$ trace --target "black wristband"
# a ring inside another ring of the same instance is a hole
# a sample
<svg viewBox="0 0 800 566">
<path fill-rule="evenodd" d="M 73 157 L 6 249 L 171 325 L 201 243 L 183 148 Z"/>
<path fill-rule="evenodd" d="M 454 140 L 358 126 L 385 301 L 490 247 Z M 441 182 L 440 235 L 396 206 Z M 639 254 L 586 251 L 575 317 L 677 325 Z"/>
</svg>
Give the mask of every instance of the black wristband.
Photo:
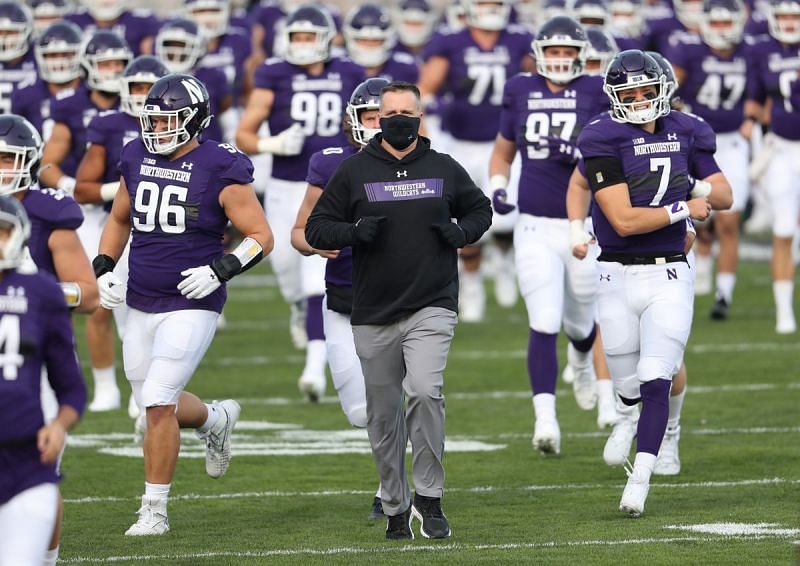
<svg viewBox="0 0 800 566">
<path fill-rule="evenodd" d="M 240 260 L 233 254 L 228 254 L 216 259 L 211 262 L 211 269 L 221 281 L 226 282 L 241 272 L 242 268 Z"/>
<path fill-rule="evenodd" d="M 116 263 L 109 255 L 101 254 L 96 256 L 92 262 L 93 269 L 96 277 L 98 278 L 106 273 L 111 272 L 115 267 Z"/>
</svg>

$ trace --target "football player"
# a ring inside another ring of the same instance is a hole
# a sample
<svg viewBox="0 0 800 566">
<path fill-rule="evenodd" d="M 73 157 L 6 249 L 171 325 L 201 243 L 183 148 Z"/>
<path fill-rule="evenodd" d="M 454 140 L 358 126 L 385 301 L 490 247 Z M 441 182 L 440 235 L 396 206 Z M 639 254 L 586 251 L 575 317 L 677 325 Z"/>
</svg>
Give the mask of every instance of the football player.
<svg viewBox="0 0 800 566">
<path fill-rule="evenodd" d="M 76 171 L 86 149 L 88 123 L 99 112 L 116 108 L 118 104 L 121 76 L 132 55 L 124 39 L 113 31 L 99 30 L 82 46 L 81 65 L 86 76 L 85 84 L 73 90 L 62 90 L 51 102 L 50 110 L 53 127 L 44 147 L 40 177 L 42 185 L 63 190 L 70 195 L 74 194 Z M 116 383 L 113 335 L 107 319 L 99 308 L 87 321 L 87 339 L 94 383 L 94 397 L 89 406 L 90 411 L 112 411 L 120 406 L 120 391 Z M 78 232 L 88 257 L 96 256 L 101 231 L 108 214 L 101 205 L 83 206 L 84 221 Z"/>
<path fill-rule="evenodd" d="M 86 388 L 74 349 L 74 339 L 69 313 L 61 288 L 49 274 L 41 272 L 23 274 L 16 270 L 24 260 L 24 246 L 32 228 L 22 206 L 16 199 L 0 195 L 0 270 L 2 274 L 0 281 L 0 324 L 5 335 L 5 355 L 0 382 L 0 450 L 4 464 L 0 468 L 0 528 L 3 540 L 0 550 L 0 564 L 56 564 L 48 549 L 58 515 L 59 496 L 57 484 L 60 480 L 58 461 L 65 444 L 66 434 L 79 420 L 86 401 Z M 45 425 L 40 398 L 42 367 L 47 369 L 47 379 L 56 393 L 59 407 L 54 419 Z M 0 184 L 16 183 L 5 170 Z M 29 178 L 27 172 L 19 171 L 12 176 Z"/>
<path fill-rule="evenodd" d="M 437 15 L 429 0 L 400 0 L 393 9 L 392 16 L 398 36 L 397 51 L 408 53 L 416 57 L 421 55 L 426 45 L 432 36 L 437 19 Z"/>
<path fill-rule="evenodd" d="M 538 74 L 520 73 L 507 82 L 503 94 L 503 111 L 489 167 L 494 206 L 497 213 L 508 214 L 516 209 L 505 193 L 511 164 L 518 149 L 522 160 L 522 170 L 519 187 L 519 219 L 514 227 L 515 256 L 519 286 L 527 307 L 529 322 L 528 368 L 535 416 L 533 447 L 545 454 L 560 453 L 560 430 L 556 416 L 555 393 L 558 366 L 556 342 L 562 323 L 569 340 L 568 359 L 575 372 L 573 388 L 579 407 L 592 410 L 596 404 L 595 379 L 590 351 L 595 337 L 595 298 L 597 281 L 594 262 L 582 262 L 572 257 L 570 243 L 571 227 L 566 215 L 566 192 L 569 179 L 578 158 L 575 142 L 581 129 L 592 117 L 608 108 L 599 77 L 582 76 L 588 43 L 584 29 L 574 19 L 560 15 L 545 23 L 538 32 L 532 44 Z"/>
<path fill-rule="evenodd" d="M 93 263 L 100 290 L 101 305 L 111 309 L 126 303 L 129 310 L 123 335 L 123 353 L 126 374 L 139 405 L 146 408 L 147 429 L 144 440 L 145 488 L 138 520 L 125 534 L 132 536 L 160 535 L 168 532 L 167 501 L 180 447 L 179 428 L 194 428 L 206 442 L 206 473 L 217 479 L 226 473 L 230 460 L 231 434 L 239 416 L 240 406 L 232 399 L 206 404 L 184 389 L 212 341 L 226 296 L 225 282 L 254 265 L 272 249 L 272 234 L 251 185 L 253 169 L 250 160 L 230 144 L 198 140 L 210 119 L 209 97 L 203 84 L 190 75 L 171 74 L 158 80 L 151 88 L 140 112 L 141 138 L 125 145 L 120 158 L 120 186 L 101 239 L 99 253 Z M 222 234 L 229 219 L 246 238 L 231 253 L 223 255 Z M 113 274 L 115 266 L 131 236 L 127 293 L 123 282 Z"/>
<path fill-rule="evenodd" d="M 34 46 L 34 52 L 39 75 L 33 83 L 20 84 L 13 92 L 11 100 L 12 112 L 25 118 L 41 133 L 44 139 L 48 139 L 51 133 L 50 106 L 53 97 L 64 91 L 73 90 L 79 86 L 81 73 L 80 60 L 80 53 L 83 40 L 80 29 L 72 22 L 60 21 L 47 28 L 39 37 Z"/>
<path fill-rule="evenodd" d="M 686 218 L 706 220 L 712 207 L 723 210 L 732 204 L 731 188 L 714 160 L 715 136 L 708 124 L 679 112 L 670 112 L 667 78 L 654 58 L 639 50 L 626 50 L 617 55 L 608 68 L 603 89 L 611 101 L 612 113 L 597 117 L 583 128 L 577 143 L 584 158 L 588 180 L 597 204 L 592 210 L 593 226 L 602 252 L 598 258 L 600 276 L 598 297 L 599 317 L 607 360 L 617 394 L 627 406 L 643 403 L 637 430 L 637 453 L 618 509 L 636 518 L 643 513 L 650 480 L 667 424 L 671 378 L 678 371 L 691 328 L 693 305 L 692 275 L 685 256 Z M 690 179 L 699 179 L 692 187 Z"/>
<path fill-rule="evenodd" d="M 743 132 L 745 137 L 760 123 L 770 124 L 773 153 L 766 170 L 766 184 L 774 215 L 772 266 L 774 300 L 776 307 L 776 332 L 780 334 L 796 333 L 797 327 L 793 309 L 795 266 L 792 249 L 792 241 L 798 229 L 798 215 L 800 211 L 800 182 L 794 172 L 800 157 L 800 125 L 798 73 L 800 66 L 797 50 L 800 45 L 800 0 L 773 0 L 768 14 L 770 35 L 753 45 L 748 68 L 750 72 L 744 109 L 745 125 Z"/>
<path fill-rule="evenodd" d="M 716 280 L 716 295 L 710 318 L 717 320 L 726 320 L 736 280 L 741 213 L 747 203 L 749 192 L 749 144 L 742 134 L 747 64 L 747 47 L 742 41 L 746 15 L 745 8 L 741 0 L 705 0 L 700 26 L 701 33 L 699 37 L 683 35 L 667 56 L 672 64 L 679 85 L 678 94 L 691 111 L 709 124 L 717 135 L 717 150 L 716 159 L 734 191 L 734 202 L 731 209 L 714 215 L 714 232 L 719 240 L 719 253 Z M 711 243 L 708 238 L 698 238 L 695 293 L 702 294 L 711 292 L 712 270 Z"/>
<path fill-rule="evenodd" d="M 616 42 L 611 34 L 601 28 L 594 26 L 587 26 L 585 29 L 589 44 L 586 52 L 585 71 L 587 75 L 603 76 L 608 65 L 613 58 L 620 50 Z"/>
<path fill-rule="evenodd" d="M 423 98 L 430 98 L 443 91 L 452 92 L 452 99 L 447 105 L 443 122 L 450 136 L 449 149 L 454 158 L 465 167 L 477 186 L 488 192 L 489 186 L 487 158 L 498 130 L 503 90 L 507 78 L 533 65 L 530 55 L 531 34 L 524 27 L 509 24 L 511 5 L 509 0 L 470 0 L 464 3 L 467 27 L 457 32 L 436 34 L 425 48 L 419 86 Z M 459 312 L 463 322 L 481 322 L 485 314 L 485 292 L 480 267 L 480 246 L 467 246 L 461 253 L 464 271 L 460 275 Z M 495 293 L 498 304 L 508 308 L 515 304 L 518 294 L 514 278 L 514 266 L 511 248 L 514 217 L 503 217 L 494 215 L 492 229 L 501 258 L 495 274 Z"/>
<path fill-rule="evenodd" d="M 342 409 L 352 426 L 365 429 L 367 422 L 365 385 L 360 361 L 356 353 L 350 320 L 352 305 L 352 250 L 348 247 L 341 250 L 316 250 L 305 241 L 305 228 L 309 215 L 321 196 L 328 181 L 340 163 L 364 147 L 380 129 L 379 118 L 380 90 L 390 82 L 383 78 L 370 78 L 362 83 L 353 91 L 347 107 L 344 128 L 350 142 L 347 146 L 326 148 L 313 154 L 310 161 L 307 179 L 308 185 L 305 196 L 292 231 L 292 245 L 302 254 L 307 256 L 315 254 L 327 259 L 325 274 L 326 291 L 322 309 L 326 346 L 333 384 L 337 391 Z M 368 519 L 379 520 L 384 518 L 379 485 Z"/>
<path fill-rule="evenodd" d="M 310 155 L 326 147 L 347 144 L 342 129 L 342 115 L 347 103 L 346 93 L 351 93 L 364 78 L 363 69 L 351 61 L 330 55 L 331 42 L 335 34 L 334 24 L 328 12 L 316 6 L 308 5 L 297 9 L 289 16 L 283 31 L 287 35 L 285 59 L 271 58 L 256 71 L 253 90 L 237 133 L 238 146 L 249 154 L 273 154 L 272 176 L 266 187 L 265 207 L 276 238 L 275 251 L 270 257 L 284 300 L 297 312 L 309 297 L 315 308 L 321 308 L 321 300 L 324 293 L 324 260 L 318 256 L 302 257 L 291 246 L 290 239 L 293 223 L 302 202 L 306 187 L 305 179 Z M 307 316 L 306 330 L 308 341 L 305 367 L 298 383 L 299 388 L 309 400 L 316 401 L 323 395 L 326 386 L 325 369 L 326 360 L 324 336 L 321 324 L 321 311 Z M 259 130 L 266 121 L 273 136 L 259 136 Z M 299 330 L 292 330 L 296 346 L 301 343 Z"/>
<path fill-rule="evenodd" d="M 33 35 L 34 39 L 38 39 L 46 29 L 69 14 L 74 10 L 74 3 L 70 0 L 28 0 L 27 4 L 31 8 L 34 26 Z"/>
<path fill-rule="evenodd" d="M 0 114 L 10 113 L 12 104 L 12 93 L 22 86 L 34 83 L 37 77 L 36 64 L 34 58 L 34 53 L 30 46 L 33 29 L 33 20 L 31 11 L 28 7 L 21 3 L 3 0 L 0 4 L 0 36 L 2 40 L 0 44 Z"/>
<path fill-rule="evenodd" d="M 396 33 L 388 11 L 384 8 L 375 4 L 363 4 L 352 9 L 345 20 L 343 31 L 345 42 L 349 57 L 354 61 L 365 68 L 367 76 L 416 83 L 419 75 L 414 57 L 407 53 L 393 52 L 396 41 Z"/>
<path fill-rule="evenodd" d="M 152 53 L 152 42 L 158 27 L 158 21 L 150 10 L 142 9 L 129 10 L 125 9 L 126 0 L 83 0 L 84 9 L 67 14 L 64 18 L 76 24 L 87 34 L 92 34 L 98 30 L 110 30 L 124 38 L 134 55 Z"/>
</svg>

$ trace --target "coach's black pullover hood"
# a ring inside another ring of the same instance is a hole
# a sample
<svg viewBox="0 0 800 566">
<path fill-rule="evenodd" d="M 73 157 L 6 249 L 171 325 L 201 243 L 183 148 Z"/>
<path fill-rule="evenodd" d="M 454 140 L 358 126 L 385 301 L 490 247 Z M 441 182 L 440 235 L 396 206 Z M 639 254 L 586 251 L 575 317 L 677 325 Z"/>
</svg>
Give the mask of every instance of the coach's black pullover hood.
<svg viewBox="0 0 800 566">
<path fill-rule="evenodd" d="M 420 136 L 416 148 L 400 161 L 383 149 L 379 133 L 362 151 L 346 159 L 333 175 L 308 220 L 305 233 L 308 244 L 317 249 L 338 249 L 353 245 L 353 306 L 351 322 L 356 325 L 372 324 L 381 325 L 397 321 L 425 307 L 434 306 L 457 311 L 458 283 L 456 250 L 446 243 L 431 226 L 455 218 L 465 234 L 468 244 L 477 241 L 490 226 L 492 213 L 489 201 L 455 160 L 430 148 L 430 140 Z M 385 216 L 374 242 L 360 245 L 355 239 L 353 224 L 364 216 Z"/>
</svg>

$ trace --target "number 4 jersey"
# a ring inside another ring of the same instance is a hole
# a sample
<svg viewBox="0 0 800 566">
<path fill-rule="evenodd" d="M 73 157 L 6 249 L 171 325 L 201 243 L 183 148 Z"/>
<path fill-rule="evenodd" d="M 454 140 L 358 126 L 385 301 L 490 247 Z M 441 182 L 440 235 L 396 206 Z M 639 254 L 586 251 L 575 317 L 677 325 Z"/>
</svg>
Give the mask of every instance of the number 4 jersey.
<svg viewBox="0 0 800 566">
<path fill-rule="evenodd" d="M 176 286 L 183 278 L 181 272 L 189 268 L 206 265 L 223 254 L 222 237 L 228 219 L 219 201 L 220 192 L 229 185 L 253 182 L 253 166 L 250 159 L 230 145 L 206 141 L 185 155 L 172 161 L 166 157 L 149 153 L 140 140 L 134 140 L 123 148 L 120 163 L 120 172 L 125 181 L 131 204 L 132 239 L 130 248 L 127 305 L 140 311 L 154 313 L 188 309 L 197 309 L 221 312 L 227 295 L 224 285 L 204 299 L 190 300 L 180 294 Z"/>
</svg>

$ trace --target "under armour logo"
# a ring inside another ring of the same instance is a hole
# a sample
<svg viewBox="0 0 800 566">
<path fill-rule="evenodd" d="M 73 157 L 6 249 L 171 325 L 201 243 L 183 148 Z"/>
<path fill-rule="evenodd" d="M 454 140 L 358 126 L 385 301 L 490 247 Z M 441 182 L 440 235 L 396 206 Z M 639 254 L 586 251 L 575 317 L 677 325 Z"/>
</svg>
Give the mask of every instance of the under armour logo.
<svg viewBox="0 0 800 566">
<path fill-rule="evenodd" d="M 396 171 L 397 178 L 403 177 L 407 177 L 407 170 L 399 171 L 400 170 Z"/>
<path fill-rule="evenodd" d="M 668 133 L 667 135 L 667 139 L 671 141 L 673 141 L 677 140 L 677 133 Z"/>
<path fill-rule="evenodd" d="M 603 281 L 609 281 L 610 283 L 611 278 L 610 274 L 602 274 L 601 272 L 600 276 L 600 280 Z"/>
<path fill-rule="evenodd" d="M 564 95 L 562 95 L 566 98 L 576 98 L 577 94 L 578 93 L 574 90 L 570 90 L 568 89 L 564 91 Z"/>
<path fill-rule="evenodd" d="M 673 269 L 666 269 L 667 276 L 668 280 L 678 280 L 677 269 L 671 268 Z"/>
<path fill-rule="evenodd" d="M 191 162 L 182 162 L 181 167 L 183 169 L 187 169 L 190 171 L 191 171 L 193 167 L 193 163 Z"/>
</svg>

